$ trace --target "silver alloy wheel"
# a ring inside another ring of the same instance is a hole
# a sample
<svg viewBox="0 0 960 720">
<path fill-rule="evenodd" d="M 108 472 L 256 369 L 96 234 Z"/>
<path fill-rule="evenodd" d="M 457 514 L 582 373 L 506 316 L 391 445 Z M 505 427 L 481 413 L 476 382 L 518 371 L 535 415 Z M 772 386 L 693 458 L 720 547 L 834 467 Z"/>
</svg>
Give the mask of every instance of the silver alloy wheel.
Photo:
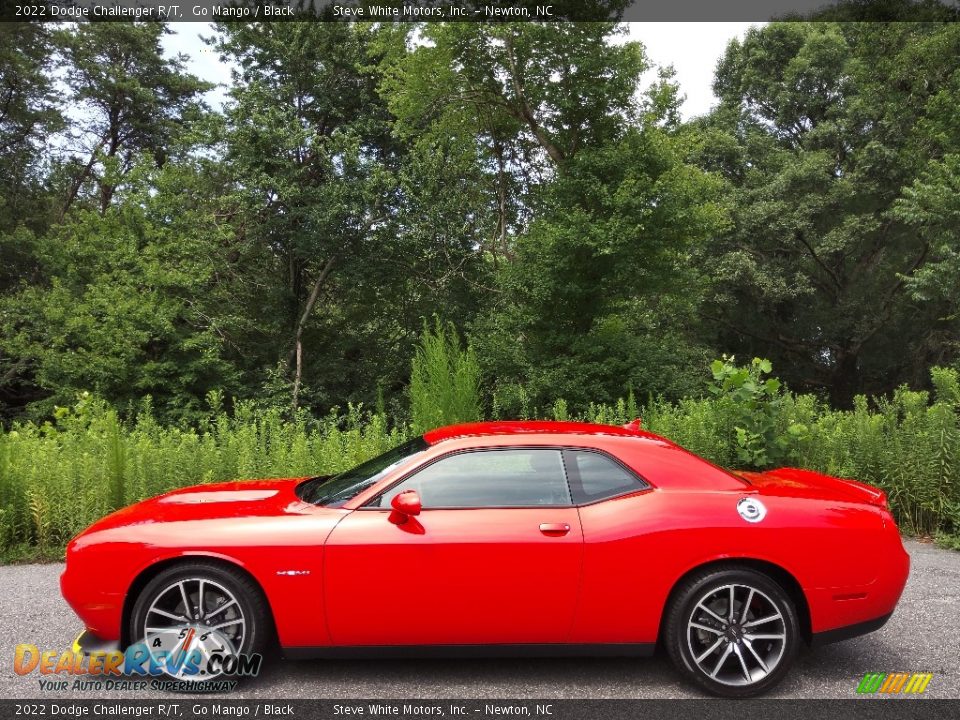
<svg viewBox="0 0 960 720">
<path fill-rule="evenodd" d="M 172 583 L 157 594 L 146 613 L 142 630 L 142 636 L 151 655 L 161 651 L 165 654 L 199 652 L 201 672 L 196 676 L 184 672 L 185 666 L 182 662 L 166 673 L 179 679 L 196 680 L 208 680 L 222 673 L 222 668 L 212 672 L 208 668 L 209 657 L 215 653 L 234 654 L 241 650 L 247 629 L 242 607 L 233 593 L 221 584 L 206 578 L 185 578 Z"/>
<path fill-rule="evenodd" d="M 787 624 L 779 608 L 767 594 L 752 586 L 740 583 L 723 585 L 705 592 L 694 606 L 687 623 L 687 644 L 691 657 L 701 672 L 711 679 L 724 685 L 743 686 L 754 684 L 766 677 L 779 665 L 787 645 Z"/>
</svg>

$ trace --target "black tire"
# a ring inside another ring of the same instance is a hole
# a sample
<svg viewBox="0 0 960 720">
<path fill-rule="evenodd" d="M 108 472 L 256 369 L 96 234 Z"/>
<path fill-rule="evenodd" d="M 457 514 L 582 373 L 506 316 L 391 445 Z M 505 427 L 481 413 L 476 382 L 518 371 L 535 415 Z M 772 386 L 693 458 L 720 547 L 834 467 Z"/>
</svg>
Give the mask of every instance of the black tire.
<svg viewBox="0 0 960 720">
<path fill-rule="evenodd" d="M 148 612 L 151 606 L 170 586 L 182 581 L 189 583 L 200 580 L 218 585 L 227 590 L 235 600 L 244 623 L 239 645 L 234 648 L 238 653 L 264 653 L 270 642 L 272 631 L 271 615 L 265 598 L 259 586 L 241 571 L 214 562 L 204 561 L 193 561 L 175 565 L 162 571 L 146 585 L 137 597 L 130 615 L 129 636 L 132 644 L 143 640 Z M 216 621 L 223 620 L 222 614 Z"/>
<path fill-rule="evenodd" d="M 664 628 L 664 644 L 669 656 L 682 675 L 710 694 L 725 697 L 749 697 L 765 692 L 782 680 L 796 657 L 801 639 L 796 609 L 790 597 L 778 583 L 760 572 L 731 564 L 711 567 L 690 577 L 678 587 L 668 608 Z M 724 598 L 733 586 L 733 622 L 726 611 L 732 604 Z M 781 617 L 756 625 L 765 618 L 775 616 L 774 609 Z M 717 613 L 726 624 L 715 619 L 710 610 Z M 718 642 L 718 647 L 704 658 L 705 653 Z M 711 675 L 718 662 L 720 670 Z M 783 641 L 774 638 L 782 634 Z M 750 607 L 743 608 L 749 599 Z"/>
</svg>

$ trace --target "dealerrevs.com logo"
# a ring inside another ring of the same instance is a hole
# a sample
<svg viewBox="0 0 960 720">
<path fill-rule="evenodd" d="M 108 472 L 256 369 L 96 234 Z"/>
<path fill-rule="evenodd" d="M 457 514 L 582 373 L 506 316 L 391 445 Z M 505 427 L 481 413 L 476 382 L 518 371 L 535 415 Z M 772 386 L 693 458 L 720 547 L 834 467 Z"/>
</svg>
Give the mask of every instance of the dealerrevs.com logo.
<svg viewBox="0 0 960 720">
<path fill-rule="evenodd" d="M 876 693 L 891 694 L 921 694 L 925 691 L 933 676 L 932 673 L 918 673 L 897 672 L 893 673 L 866 673 L 855 691 L 860 694 L 871 694 Z"/>
<path fill-rule="evenodd" d="M 237 684 L 236 677 L 253 677 L 259 674 L 263 658 L 260 654 L 237 653 L 228 638 L 215 630 L 201 631 L 191 628 L 163 630 L 129 647 L 124 651 L 101 651 L 86 653 L 78 650 L 60 651 L 40 651 L 36 645 L 20 644 L 15 647 L 14 670 L 19 676 L 38 672 L 41 691 L 53 691 L 154 690 L 197 692 L 225 692 L 233 690 Z"/>
</svg>

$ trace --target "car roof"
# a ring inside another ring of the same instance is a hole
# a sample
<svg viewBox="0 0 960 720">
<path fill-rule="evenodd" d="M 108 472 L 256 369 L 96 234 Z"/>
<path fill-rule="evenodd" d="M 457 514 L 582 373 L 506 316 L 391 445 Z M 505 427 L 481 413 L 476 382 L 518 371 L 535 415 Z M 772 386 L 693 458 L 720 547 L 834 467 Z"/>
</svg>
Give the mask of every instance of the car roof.
<svg viewBox="0 0 960 720">
<path fill-rule="evenodd" d="M 672 445 L 672 442 L 656 434 L 640 429 L 638 421 L 622 426 L 566 421 L 522 420 L 524 421 L 496 421 L 467 423 L 437 428 L 424 433 L 423 437 L 426 442 L 433 445 L 446 440 L 457 438 L 533 434 L 564 434 L 599 435 L 640 438 L 657 440 Z"/>
</svg>

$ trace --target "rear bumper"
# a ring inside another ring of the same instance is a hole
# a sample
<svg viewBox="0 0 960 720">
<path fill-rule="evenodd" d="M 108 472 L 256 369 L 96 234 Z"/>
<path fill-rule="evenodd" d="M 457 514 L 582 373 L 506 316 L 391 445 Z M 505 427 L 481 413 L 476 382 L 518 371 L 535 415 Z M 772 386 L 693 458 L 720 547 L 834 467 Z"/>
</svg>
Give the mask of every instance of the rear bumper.
<svg viewBox="0 0 960 720">
<path fill-rule="evenodd" d="M 816 647 L 846 640 L 876 631 L 885 625 L 893 613 L 891 612 L 877 618 L 821 632 L 813 633 L 811 639 L 811 646 Z"/>
</svg>

